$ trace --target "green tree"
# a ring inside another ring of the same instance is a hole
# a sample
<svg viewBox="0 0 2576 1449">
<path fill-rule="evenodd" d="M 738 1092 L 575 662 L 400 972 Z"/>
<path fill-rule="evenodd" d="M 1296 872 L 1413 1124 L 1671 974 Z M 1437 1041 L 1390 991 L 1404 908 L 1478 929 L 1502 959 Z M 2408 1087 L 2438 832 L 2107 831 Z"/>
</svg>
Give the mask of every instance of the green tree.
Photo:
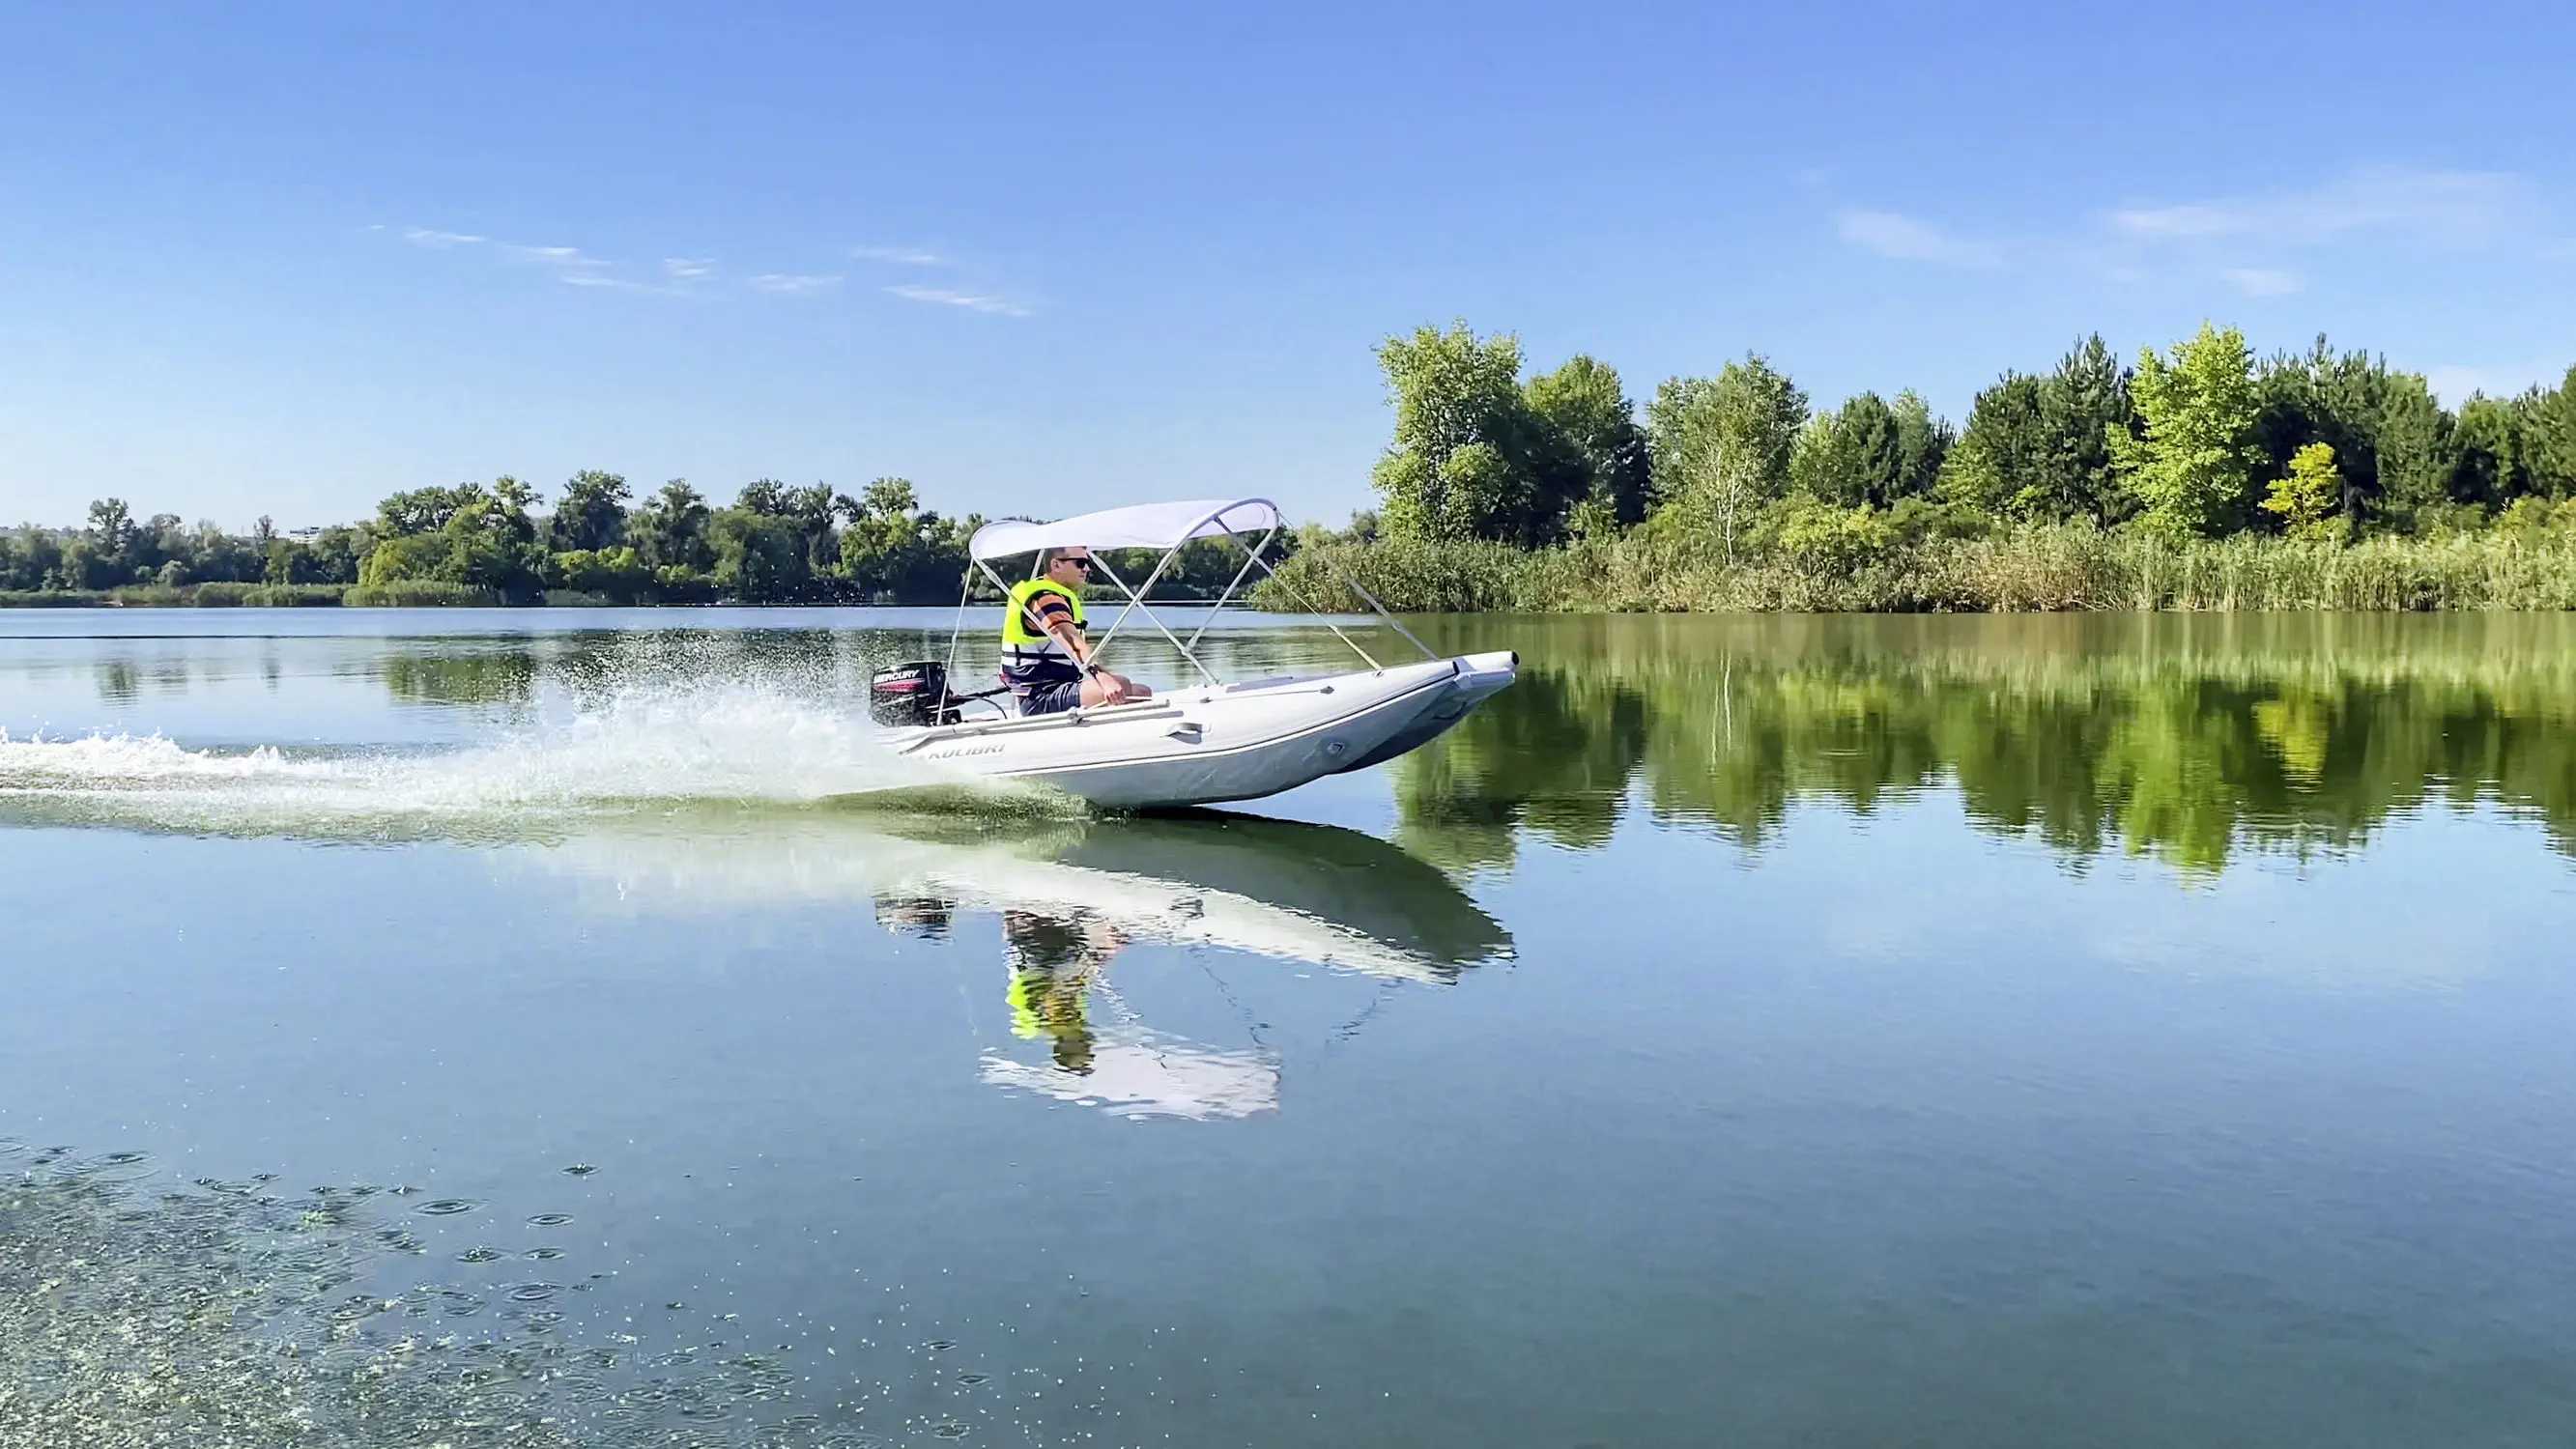
<svg viewBox="0 0 2576 1449">
<path fill-rule="evenodd" d="M 1794 488 L 1844 508 L 1864 505 L 1887 506 L 1902 490 L 1906 464 L 1899 415 L 1877 393 L 1865 391 L 1847 400 L 1840 408 L 1819 412 L 1801 433 L 1791 458 L 1790 478 Z"/>
<path fill-rule="evenodd" d="M 1445 331 L 1426 325 L 1407 336 L 1388 337 L 1376 350 L 1395 412 L 1394 438 L 1371 476 L 1384 499 L 1386 531 L 1400 537 L 1448 539 L 1487 538 L 1536 543 L 1547 531 L 1542 518 L 1562 515 L 1555 497 L 1542 497 L 1529 467 L 1536 426 L 1518 379 L 1523 359 L 1518 339 L 1508 333 L 1480 339 L 1462 320 Z"/>
<path fill-rule="evenodd" d="M 735 508 L 766 517 L 784 517 L 790 512 L 790 487 L 779 480 L 763 476 L 744 486 L 737 496 Z"/>
<path fill-rule="evenodd" d="M 554 551 L 595 551 L 609 548 L 624 540 L 628 522 L 625 504 L 632 494 L 626 479 L 620 475 L 597 470 L 578 471 L 568 482 L 549 523 L 549 548 Z"/>
<path fill-rule="evenodd" d="M 2130 390 L 2145 427 L 2142 439 L 2114 430 L 2106 432 L 2111 453 L 2130 490 L 2138 497 L 2145 525 L 2174 536 L 2210 536 L 2239 522 L 2255 469 L 2263 457 L 2253 435 L 2258 404 L 2245 338 L 2236 328 L 2218 329 L 2205 322 L 2194 338 L 2175 346 L 2170 364 L 2150 348 L 2143 352 Z"/>
<path fill-rule="evenodd" d="M 1939 490 L 1953 502 L 2019 518 L 2056 521 L 2072 515 L 2076 507 L 2069 479 L 2058 470 L 2045 384 L 2038 377 L 2008 372 L 1974 397 L 1964 429 L 1945 463 Z"/>
<path fill-rule="evenodd" d="M 1739 538 L 1756 508 L 1788 491 L 1791 458 L 1808 413 L 1806 395 L 1756 353 L 1727 364 L 1716 379 L 1667 379 L 1647 409 L 1657 505 L 1670 519 L 1665 528 L 1712 535 L 1728 562 L 1734 561 Z"/>
<path fill-rule="evenodd" d="M 447 487 L 431 486 L 397 492 L 380 501 L 376 525 L 379 535 L 390 538 L 436 533 L 443 530 L 458 510 L 490 496 L 480 483 L 465 483 Z"/>
<path fill-rule="evenodd" d="M 2448 493 L 2453 498 L 2489 509 L 2501 509 L 2530 491 L 2531 483 L 2524 453 L 2521 412 L 2514 404 L 2478 393 L 2465 400 L 2458 412 L 2452 434 L 2453 442 Z"/>
<path fill-rule="evenodd" d="M 2050 441 L 2049 481 L 2031 500 L 2030 514 L 2056 519 L 2088 517 L 2104 526 L 2127 518 L 2135 504 L 2116 476 L 2110 439 L 2117 434 L 2136 435 L 2135 409 L 2130 389 L 2133 378 L 2097 333 L 2088 335 L 2063 356 L 2041 392 L 2042 423 Z"/>
<path fill-rule="evenodd" d="M 2454 469 L 2452 421 L 2433 396 L 2424 377 L 2417 374 L 2382 370 L 2375 430 L 2378 462 L 2376 500 L 2383 517 L 2410 525 L 2426 520 L 2451 501 L 2449 487 Z"/>
<path fill-rule="evenodd" d="M 125 562 L 134 546 L 137 533 L 129 507 L 123 499 L 111 497 L 93 501 L 89 506 L 86 536 L 99 558 L 114 562 Z"/>
<path fill-rule="evenodd" d="M 358 579 L 366 556 L 376 544 L 373 535 L 363 528 L 341 525 L 323 528 L 309 544 L 316 576 L 310 581 L 320 583 L 354 584 Z"/>
<path fill-rule="evenodd" d="M 262 573 L 263 582 L 273 585 L 299 585 L 319 582 L 313 551 L 305 544 L 292 540 L 279 538 L 270 540 L 264 553 Z"/>
<path fill-rule="evenodd" d="M 1896 468 L 1887 496 L 1888 503 L 1931 494 L 1957 434 L 1946 419 L 1934 418 L 1925 399 L 1911 389 L 1900 391 L 1892 410 L 1896 434 Z"/>
<path fill-rule="evenodd" d="M 2533 491 L 2557 500 L 2576 496 L 2576 366 L 2571 366 L 2560 385 L 2553 389 L 2533 388 L 2520 402 L 2526 457 Z"/>
<path fill-rule="evenodd" d="M 629 530 L 643 558 L 658 569 L 674 567 L 701 574 L 713 566 L 713 551 L 706 534 L 712 514 L 703 496 L 682 477 L 668 480 L 630 519 Z"/>
<path fill-rule="evenodd" d="M 533 600 L 540 592 L 546 558 L 527 510 L 538 501 L 535 490 L 505 474 L 495 479 L 488 491 L 473 483 L 446 490 L 423 489 L 388 497 L 379 507 L 379 520 L 396 530 L 370 550 L 359 570 L 359 582 L 370 587 L 409 580 L 430 580 L 490 588 L 515 601 Z M 398 531 L 433 517 L 442 520 L 434 531 Z"/>
<path fill-rule="evenodd" d="M 2342 480 L 2336 468 L 2333 450 L 2330 444 L 2312 443 L 2295 453 L 2283 475 L 2275 479 L 2260 507 L 2280 517 L 2290 538 L 2319 539 L 2333 536 L 2328 516 L 2342 497 Z"/>
<path fill-rule="evenodd" d="M 550 568 L 555 582 L 565 589 L 602 596 L 620 603 L 634 603 L 652 588 L 655 574 L 631 545 L 599 550 L 568 550 L 553 554 Z"/>
<path fill-rule="evenodd" d="M 709 531 L 715 558 L 711 581 L 723 595 L 747 603 L 768 604 L 792 602 L 808 596 L 813 585 L 804 538 L 796 522 L 786 516 L 739 507 L 716 513 Z"/>
<path fill-rule="evenodd" d="M 1523 390 L 1527 408 L 1548 442 L 1557 467 L 1572 470 L 1572 476 L 1554 480 L 1546 490 L 1553 498 L 1571 500 L 1565 517 L 1550 521 L 1550 533 L 1596 533 L 1607 527 L 1632 525 L 1643 518 L 1652 474 L 1649 447 L 1617 370 L 1580 353 L 1554 371 L 1533 377 Z"/>
</svg>

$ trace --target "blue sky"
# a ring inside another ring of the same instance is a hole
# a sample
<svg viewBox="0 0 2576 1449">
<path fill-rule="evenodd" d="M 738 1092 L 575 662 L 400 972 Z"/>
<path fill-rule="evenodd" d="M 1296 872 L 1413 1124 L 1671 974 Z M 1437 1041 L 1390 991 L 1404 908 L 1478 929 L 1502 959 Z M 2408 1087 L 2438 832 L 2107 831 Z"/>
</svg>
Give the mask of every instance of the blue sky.
<svg viewBox="0 0 2576 1449">
<path fill-rule="evenodd" d="M 239 526 L 267 511 L 288 527 L 363 516 L 391 489 L 515 472 L 549 490 L 577 467 L 610 467 L 645 489 L 680 474 L 723 499 L 755 475 L 855 485 L 900 472 L 949 511 L 1056 512 L 1118 500 L 1244 490 L 1332 520 L 1360 504 L 1389 425 L 1371 343 L 1425 320 L 1517 331 L 1538 366 L 1583 349 L 1617 365 L 1640 403 L 1659 379 L 1762 350 L 1823 401 L 1915 385 L 1954 418 L 1999 370 L 2043 367 L 2089 328 L 2129 353 L 2215 318 L 2244 326 L 2259 348 L 2300 347 L 2318 330 L 2429 372 L 2446 395 L 2518 387 L 2576 362 L 2576 21 L 2553 5 L 2435 14 L 2378 0 L 2331 7 L 1620 7 L 1210 6 L 233 7 L 0 4 L 0 516 L 69 523 L 95 495 Z"/>
</svg>

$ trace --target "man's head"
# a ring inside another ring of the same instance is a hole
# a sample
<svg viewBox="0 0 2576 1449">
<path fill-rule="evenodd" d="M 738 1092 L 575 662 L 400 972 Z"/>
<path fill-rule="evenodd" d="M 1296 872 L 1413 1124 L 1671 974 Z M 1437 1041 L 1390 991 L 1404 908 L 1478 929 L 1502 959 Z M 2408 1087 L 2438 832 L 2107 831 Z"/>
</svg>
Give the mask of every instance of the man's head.
<svg viewBox="0 0 2576 1449">
<path fill-rule="evenodd" d="M 1042 562 L 1042 575 L 1052 581 L 1078 591 L 1088 582 L 1093 565 L 1088 548 L 1077 546 L 1049 550 Z"/>
</svg>

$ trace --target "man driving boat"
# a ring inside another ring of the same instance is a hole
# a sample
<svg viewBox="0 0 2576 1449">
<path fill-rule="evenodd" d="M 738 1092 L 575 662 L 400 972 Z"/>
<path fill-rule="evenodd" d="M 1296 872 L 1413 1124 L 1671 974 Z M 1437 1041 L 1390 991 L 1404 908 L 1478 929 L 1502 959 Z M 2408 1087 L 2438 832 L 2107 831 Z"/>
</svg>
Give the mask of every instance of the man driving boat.
<svg viewBox="0 0 2576 1449">
<path fill-rule="evenodd" d="M 1081 591 L 1088 582 L 1093 560 L 1085 547 L 1049 549 L 1041 554 L 1038 575 L 1013 587 L 1003 626 L 1001 680 L 1012 690 L 1022 715 L 1039 715 L 1150 698 L 1151 689 L 1093 665 L 1084 627 Z"/>
</svg>

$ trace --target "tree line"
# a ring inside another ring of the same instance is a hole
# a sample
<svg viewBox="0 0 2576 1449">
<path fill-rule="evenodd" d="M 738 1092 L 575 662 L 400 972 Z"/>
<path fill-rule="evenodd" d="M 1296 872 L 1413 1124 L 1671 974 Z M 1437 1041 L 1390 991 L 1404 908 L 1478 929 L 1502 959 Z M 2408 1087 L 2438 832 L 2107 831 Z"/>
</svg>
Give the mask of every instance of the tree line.
<svg viewBox="0 0 2576 1449">
<path fill-rule="evenodd" d="M 612 602 L 923 602 L 955 596 L 978 517 L 952 519 L 922 508 L 910 481 L 879 477 L 854 497 L 823 484 L 796 486 L 763 477 L 743 487 L 732 506 L 716 506 L 684 479 L 671 479 L 638 505 L 625 477 L 587 469 L 571 476 L 548 513 L 537 489 L 514 477 L 404 490 L 383 499 L 372 519 L 286 536 L 264 516 L 247 536 L 161 514 L 137 523 L 121 498 L 97 500 L 83 529 L 55 531 L 28 525 L 0 537 L 0 590 L 102 592 L 132 585 L 174 590 L 210 584 L 254 584 L 282 588 L 348 586 L 395 601 L 535 602 L 548 596 Z"/>
<path fill-rule="evenodd" d="M 1395 607 L 1711 608 L 2101 607 L 2101 599 L 2164 593 L 2170 552 L 2217 539 L 2296 543 L 2295 559 L 2235 552 L 2199 557 L 2211 576 L 2269 578 L 2262 597 L 2534 607 L 2576 586 L 2576 366 L 2559 385 L 2443 407 L 2423 376 L 2318 338 L 2307 351 L 2256 358 L 2239 330 L 2204 324 L 2193 337 L 2124 364 L 2098 334 L 2082 338 L 2046 372 L 2008 372 L 1976 394 L 1963 425 L 1936 415 L 1917 392 L 1863 392 L 1825 409 L 1762 355 L 1749 353 L 1709 375 L 1665 379 L 1640 408 L 1613 367 L 1585 354 L 1527 377 L 1519 339 L 1455 324 L 1386 338 L 1377 349 L 1394 414 L 1393 437 L 1371 476 L 1382 503 L 1338 534 L 1312 527 L 1289 544 L 1329 544 L 1257 599 L 1333 598 L 1334 569 L 1380 580 Z M 363 522 L 281 536 L 266 517 L 247 536 L 161 514 L 138 522 L 122 499 L 98 499 L 83 529 L 0 532 L 0 592 L 24 600 L 122 589 L 137 603 L 256 587 L 263 602 L 566 602 L 926 603 L 954 597 L 977 519 L 925 510 L 909 480 L 880 477 L 855 494 L 758 478 L 723 507 L 676 478 L 639 503 L 622 475 L 588 469 L 567 480 L 552 508 L 516 477 L 398 491 Z M 2404 543 L 2462 537 L 2548 540 L 2550 558 L 2435 556 Z M 1180 595 L 1211 593 L 1232 571 L 1221 547 L 1193 546 L 1168 587 Z M 2336 550 L 2365 548 L 2361 573 L 2338 566 Z"/>
<path fill-rule="evenodd" d="M 1394 437 L 1372 475 L 1383 506 L 1357 533 L 1432 542 L 1486 540 L 1535 549 L 1634 532 L 1704 547 L 1726 560 L 1810 544 L 1834 533 L 1965 536 L 2026 524 L 2086 523 L 2190 539 L 2245 533 L 2350 541 L 2381 532 L 2417 536 L 2502 524 L 2547 525 L 2576 490 L 2576 366 L 2559 386 L 2444 408 L 2422 376 L 2318 338 L 2308 351 L 2256 359 L 2240 330 L 2204 324 L 2195 336 L 2124 365 L 2097 334 L 2080 339 L 2048 372 L 2008 372 L 1976 395 L 1963 426 L 1935 416 L 1919 394 L 1863 392 L 1824 410 L 1761 354 L 1747 354 L 1710 376 L 1668 378 L 1639 409 L 1614 368 L 1585 354 L 1525 379 L 1522 346 L 1512 334 L 1479 335 L 1463 322 L 1387 338 L 1377 351 L 1394 411 Z"/>
<path fill-rule="evenodd" d="M 764 477 L 744 486 L 730 506 L 717 507 L 685 479 L 671 479 L 639 504 L 624 476 L 586 469 L 568 479 L 549 511 L 537 489 L 513 476 L 394 492 L 365 521 L 283 535 L 266 516 L 246 536 L 163 513 L 138 522 L 119 497 L 93 501 L 84 528 L 53 530 L 30 524 L 0 534 L 0 601 L 111 599 L 129 603 L 576 604 L 921 604 L 954 602 L 969 571 L 969 541 L 985 519 L 924 509 L 910 480 L 881 476 L 853 496 L 823 483 L 792 485 Z M 1241 556 L 1204 540 L 1186 547 L 1153 588 L 1156 597 L 1209 598 L 1232 578 Z M 1157 561 L 1148 551 L 1109 551 L 1113 566 L 1136 586 Z M 978 599 L 995 593 L 978 575 Z"/>
</svg>

